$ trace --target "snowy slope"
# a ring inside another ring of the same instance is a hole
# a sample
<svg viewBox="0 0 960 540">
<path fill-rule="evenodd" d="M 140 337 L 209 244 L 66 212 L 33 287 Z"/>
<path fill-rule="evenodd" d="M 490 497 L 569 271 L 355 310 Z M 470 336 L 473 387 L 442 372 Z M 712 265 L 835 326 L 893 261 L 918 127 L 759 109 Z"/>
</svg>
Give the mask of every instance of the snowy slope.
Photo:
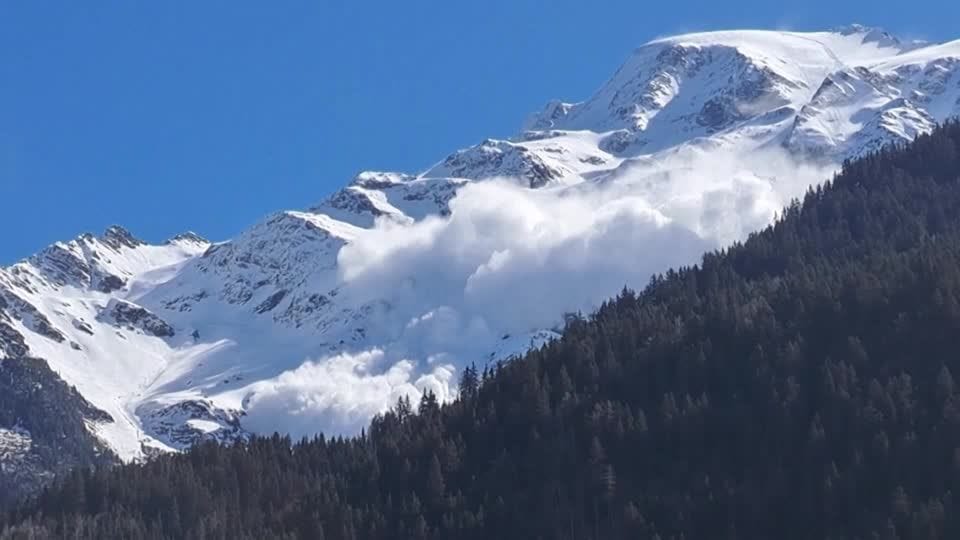
<svg viewBox="0 0 960 540">
<path fill-rule="evenodd" d="M 782 205 L 831 173 L 842 160 L 930 130 L 934 124 L 960 112 L 960 41 L 944 44 L 905 43 L 880 30 L 854 26 L 824 32 L 731 31 L 684 35 L 656 40 L 638 48 L 598 91 L 580 103 L 551 102 L 511 140 L 490 140 L 452 153 L 421 173 L 363 172 L 338 192 L 303 211 L 276 212 L 227 242 L 212 244 L 188 234 L 159 246 L 147 246 L 119 228 L 56 245 L 0 273 L 0 358 L 30 354 L 47 359 L 53 369 L 114 420 L 94 422 L 91 428 L 125 459 L 136 459 L 156 449 L 179 449 L 205 437 L 229 439 L 251 432 L 354 432 L 399 397 L 430 390 L 451 398 L 461 366 L 511 357 L 554 337 L 568 314 L 589 309 L 624 286 L 643 287 L 652 272 L 695 261 L 701 251 L 738 239 L 769 222 Z"/>
<path fill-rule="evenodd" d="M 179 236 L 160 246 L 145 245 L 120 227 L 112 227 L 101 237 L 85 234 L 70 242 L 55 244 L 34 256 L 0 272 L 0 332 L 11 336 L 0 349 L 4 356 L 16 356 L 20 347 L 26 347 L 32 356 L 44 358 L 57 373 L 97 407 L 110 415 L 114 421 L 95 423 L 93 429 L 123 458 L 142 456 L 140 440 L 141 426 L 129 405 L 148 381 L 166 368 L 170 353 L 167 332 L 158 332 L 159 325 L 143 324 L 150 316 L 140 308 L 135 308 L 119 321 L 114 309 L 130 291 L 136 289 L 135 282 L 143 276 L 160 276 L 176 272 L 178 267 L 205 250 L 209 243 L 194 235 Z"/>
</svg>

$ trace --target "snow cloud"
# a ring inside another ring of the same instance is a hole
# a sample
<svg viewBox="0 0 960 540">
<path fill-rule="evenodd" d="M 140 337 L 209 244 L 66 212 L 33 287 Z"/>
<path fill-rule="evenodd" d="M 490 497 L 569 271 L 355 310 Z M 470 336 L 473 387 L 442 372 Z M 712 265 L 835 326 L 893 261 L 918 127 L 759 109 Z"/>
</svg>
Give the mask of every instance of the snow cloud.
<svg viewBox="0 0 960 540">
<path fill-rule="evenodd" d="M 740 157 L 689 149 L 652 161 L 629 162 L 610 177 L 584 184 L 532 191 L 511 178 L 474 183 L 462 188 L 450 204 L 451 214 L 448 218 L 433 217 L 410 225 L 384 221 L 340 251 L 338 261 L 345 288 L 360 302 L 383 298 L 391 299 L 391 318 L 384 327 L 403 331 L 417 330 L 426 315 L 440 331 L 430 339 L 461 339 L 486 332 L 513 333 L 558 326 L 565 312 L 589 311 L 624 287 L 642 288 L 653 274 L 679 265 L 695 263 L 704 251 L 731 243 L 768 224 L 791 199 L 827 177 L 832 170 L 800 165 L 775 150 Z"/>
<path fill-rule="evenodd" d="M 314 435 L 320 431 L 328 433 L 357 433 L 367 425 L 371 417 L 395 404 L 400 397 L 410 397 L 415 404 L 422 391 L 431 390 L 441 399 L 449 399 L 453 369 L 450 365 L 438 366 L 429 374 L 414 375 L 414 362 L 403 360 L 383 366 L 385 357 L 382 350 L 375 349 L 355 354 L 341 354 L 316 362 L 310 361 L 271 380 L 253 384 L 244 424 L 248 429 L 263 433 L 271 433 L 281 428 L 295 438 Z"/>
<path fill-rule="evenodd" d="M 392 298 L 395 309 L 389 314 L 398 319 L 386 325 L 420 333 L 426 324 L 438 331 L 422 337 L 433 342 L 486 332 L 505 333 L 557 326 L 564 312 L 586 310 L 629 283 L 641 283 L 657 270 L 689 261 L 710 245 L 686 227 L 680 226 L 643 198 L 628 194 L 596 194 L 530 190 L 508 180 L 493 180 L 466 186 L 452 202 L 450 218 L 431 218 L 412 225 L 382 224 L 340 251 L 339 263 L 344 281 L 359 302 L 380 298 Z"/>
<path fill-rule="evenodd" d="M 444 399 L 454 396 L 458 368 L 474 360 L 480 364 L 505 341 L 542 329 L 559 328 L 566 313 L 590 311 L 625 286 L 641 289 L 653 274 L 680 265 L 696 263 L 703 252 L 739 240 L 767 224 L 793 198 L 830 176 L 835 168 L 800 165 L 776 150 L 737 156 L 690 147 L 655 160 L 632 160 L 607 177 L 573 185 L 532 190 L 509 178 L 467 184 L 451 202 L 449 217 L 432 217 L 408 225 L 384 220 L 341 249 L 338 259 L 342 293 L 352 305 L 380 305 L 368 327 L 368 340 L 378 348 L 354 355 L 345 354 L 309 362 L 255 388 L 245 423 L 256 431 L 274 431 L 277 416 L 289 418 L 288 430 L 297 435 L 319 431 L 356 433 L 370 417 L 392 405 L 403 394 L 415 399 L 428 387 Z M 530 343 L 518 340 L 520 350 Z"/>
</svg>

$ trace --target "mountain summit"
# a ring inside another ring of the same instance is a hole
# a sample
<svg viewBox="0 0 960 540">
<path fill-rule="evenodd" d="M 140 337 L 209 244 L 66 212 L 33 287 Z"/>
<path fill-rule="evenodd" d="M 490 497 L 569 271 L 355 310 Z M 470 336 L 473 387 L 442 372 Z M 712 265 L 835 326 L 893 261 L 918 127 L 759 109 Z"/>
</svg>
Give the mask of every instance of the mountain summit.
<svg viewBox="0 0 960 540">
<path fill-rule="evenodd" d="M 638 48 L 597 92 L 580 103 L 553 101 L 527 120 L 521 133 L 508 140 L 489 140 L 455 152 L 418 175 L 368 171 L 308 210 L 277 212 L 227 242 L 211 243 L 192 233 L 150 246 L 120 227 L 52 246 L 0 272 L 0 358 L 41 357 L 99 413 L 86 419 L 89 430 L 125 461 L 180 448 L 206 438 L 229 440 L 253 432 L 355 432 L 399 397 L 431 390 L 443 400 L 453 396 L 461 367 L 509 358 L 556 336 L 567 314 L 590 309 L 627 284 L 638 286 L 669 266 L 692 263 L 704 251 L 740 239 L 768 222 L 792 199 L 833 172 L 842 161 L 924 133 L 960 111 L 960 40 L 943 44 L 906 43 L 881 30 L 852 26 L 825 32 L 728 31 L 691 34 L 655 40 Z M 0 426 L 16 447 L 29 447 L 30 432 L 22 426 Z"/>
</svg>

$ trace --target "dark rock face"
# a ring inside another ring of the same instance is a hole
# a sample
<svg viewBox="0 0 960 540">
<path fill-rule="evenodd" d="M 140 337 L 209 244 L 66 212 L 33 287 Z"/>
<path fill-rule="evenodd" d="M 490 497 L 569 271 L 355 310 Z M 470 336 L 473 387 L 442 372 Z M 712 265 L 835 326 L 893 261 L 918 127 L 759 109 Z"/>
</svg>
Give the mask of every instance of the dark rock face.
<svg viewBox="0 0 960 540">
<path fill-rule="evenodd" d="M 71 322 L 75 328 L 89 335 L 94 335 L 92 327 L 89 323 L 79 319 L 75 319 Z"/>
<path fill-rule="evenodd" d="M 47 338 L 60 343 L 64 342 L 66 339 L 65 335 L 52 324 L 48 318 L 33 305 L 14 294 L 7 294 L 5 302 L 7 317 L 12 317 L 20 321 L 29 329 Z M 4 296 L 3 290 L 0 290 L 0 297 Z"/>
<path fill-rule="evenodd" d="M 37 311 L 33 315 L 33 320 L 31 325 L 31 329 L 47 338 L 48 338 L 59 343 L 65 342 L 66 338 L 63 333 L 54 327 L 46 317 Z"/>
<path fill-rule="evenodd" d="M 40 269 L 53 282 L 59 285 L 75 284 L 80 286 L 89 284 L 91 278 L 91 268 L 85 261 L 76 254 L 62 245 L 54 244 L 31 258 L 31 262 Z"/>
<path fill-rule="evenodd" d="M 106 309 L 99 315 L 98 319 L 116 326 L 123 326 L 133 329 L 138 329 L 144 332 L 157 337 L 171 337 L 175 335 L 174 328 L 150 311 L 144 308 L 131 303 L 119 300 L 112 300 Z"/>
<path fill-rule="evenodd" d="M 548 165 L 538 156 L 524 147 L 507 142 L 489 139 L 478 145 L 452 154 L 443 162 L 444 172 L 454 177 L 480 180 L 497 176 L 521 176 L 527 179 L 531 188 L 538 188 L 562 176 L 562 172 Z"/>
<path fill-rule="evenodd" d="M 328 205 L 337 209 L 360 214 L 368 213 L 376 218 L 385 214 L 376 207 L 366 194 L 349 187 L 334 194 L 327 202 Z"/>
<path fill-rule="evenodd" d="M 731 100 L 720 97 L 716 97 L 705 102 L 696 118 L 697 124 L 705 127 L 711 132 L 723 129 L 735 121 L 741 118 Z"/>
<path fill-rule="evenodd" d="M 106 413 L 92 406 L 74 388 L 69 386 L 52 371 L 44 360 L 24 357 L 4 360 L 0 366 L 0 436 L 5 440 L 7 451 L 0 453 L 0 505 L 11 502 L 22 496 L 34 493 L 41 488 L 56 474 L 63 473 L 77 466 L 85 467 L 114 463 L 118 460 L 87 428 L 88 422 L 113 422 L 112 418 Z"/>
<path fill-rule="evenodd" d="M 282 313 L 275 315 L 275 320 L 292 323 L 300 327 L 303 319 L 331 305 L 331 300 L 327 295 L 316 293 L 312 293 L 308 295 L 294 296 L 287 307 Z"/>
<path fill-rule="evenodd" d="M 600 143 L 599 148 L 613 155 L 621 155 L 632 145 L 636 142 L 636 133 L 626 130 L 617 130 L 604 138 Z"/>
<path fill-rule="evenodd" d="M 6 322 L 3 322 L 3 313 L 0 311 L 0 353 L 9 358 L 17 358 L 26 355 L 29 350 L 22 335 Z"/>
<path fill-rule="evenodd" d="M 109 293 L 121 289 L 126 286 L 126 282 L 123 278 L 110 274 L 108 274 L 101 278 L 95 289 L 104 293 Z"/>
<path fill-rule="evenodd" d="M 119 249 L 122 247 L 135 248 L 146 243 L 136 238 L 127 230 L 117 225 L 113 225 L 106 230 L 102 238 L 103 243 L 115 249 Z"/>
<path fill-rule="evenodd" d="M 575 105 L 554 100 L 547 103 L 543 110 L 535 115 L 526 122 L 525 130 L 546 130 L 553 127 L 567 117 Z"/>
<path fill-rule="evenodd" d="M 5 311 L 9 305 L 1 293 L 0 295 L 0 357 L 16 358 L 24 355 L 29 351 L 22 335 L 15 330 L 10 324 L 11 320 Z"/>
<path fill-rule="evenodd" d="M 405 174 L 385 173 L 367 171 L 357 175 L 350 184 L 369 189 L 382 190 L 414 180 L 415 176 Z"/>
<path fill-rule="evenodd" d="M 240 415 L 216 408 L 208 402 L 201 400 L 192 400 L 178 403 L 153 411 L 138 410 L 137 414 L 145 419 L 145 426 L 152 436 L 174 447 L 186 448 L 200 442 L 212 440 L 223 442 L 230 442 L 244 439 L 249 435 L 240 427 Z M 218 429 L 201 429 L 193 421 L 201 421 L 218 425 Z"/>
<path fill-rule="evenodd" d="M 57 243 L 52 245 L 30 258 L 30 263 L 40 272 L 35 278 L 54 286 L 73 286 L 81 288 L 90 288 L 99 292 L 110 293 L 123 288 L 127 283 L 127 276 L 115 274 L 110 268 L 111 252 L 119 253 L 121 249 L 135 249 L 145 244 L 120 227 L 115 226 L 109 228 L 102 237 L 97 238 L 87 232 L 74 240 L 66 243 Z"/>
<path fill-rule="evenodd" d="M 164 302 L 163 306 L 165 309 L 181 311 L 182 312 L 191 310 L 194 304 L 201 301 L 209 295 L 206 291 L 202 291 L 192 295 L 178 297 Z"/>
<path fill-rule="evenodd" d="M 284 299 L 288 292 L 288 291 L 281 289 L 272 294 L 254 309 L 257 314 L 262 314 L 273 310 Z"/>
<path fill-rule="evenodd" d="M 442 183 L 434 183 L 431 187 L 423 186 L 409 190 L 403 197 L 404 201 L 430 201 L 437 207 L 440 215 L 445 216 L 450 214 L 449 203 L 456 194 L 457 190 L 465 183 L 463 181 L 451 180 L 446 180 Z"/>
<path fill-rule="evenodd" d="M 207 239 L 191 231 L 179 234 L 169 239 L 166 244 L 181 242 L 190 242 L 198 244 L 206 244 L 210 242 Z"/>
</svg>

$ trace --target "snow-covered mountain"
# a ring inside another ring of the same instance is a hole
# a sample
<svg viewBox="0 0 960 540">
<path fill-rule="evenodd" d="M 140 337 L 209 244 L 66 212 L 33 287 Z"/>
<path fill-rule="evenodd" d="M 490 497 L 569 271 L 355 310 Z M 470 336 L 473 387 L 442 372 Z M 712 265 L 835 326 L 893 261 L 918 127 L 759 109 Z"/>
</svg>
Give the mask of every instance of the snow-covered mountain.
<svg viewBox="0 0 960 540">
<path fill-rule="evenodd" d="M 277 212 L 227 242 L 211 243 L 194 234 L 181 235 L 161 245 L 147 245 L 119 227 L 52 246 L 0 272 L 0 358 L 39 357 L 104 415 L 88 421 L 89 428 L 123 459 L 137 459 L 153 451 L 181 448 L 205 437 L 231 439 L 249 432 L 353 432 L 399 397 L 428 389 L 450 398 L 461 366 L 507 358 L 554 337 L 569 313 L 589 309 L 627 284 L 638 287 L 667 266 L 694 262 L 701 251 L 732 241 L 769 222 L 784 204 L 832 172 L 841 161 L 930 130 L 934 124 L 960 112 L 960 40 L 944 44 L 906 43 L 880 30 L 853 26 L 826 32 L 731 31 L 684 35 L 656 40 L 638 48 L 596 93 L 580 103 L 550 102 L 511 140 L 488 140 L 454 153 L 418 175 L 364 171 L 338 192 L 305 210 Z M 16 426 L 1 426 L 9 448 L 28 448 L 30 435 Z"/>
</svg>

